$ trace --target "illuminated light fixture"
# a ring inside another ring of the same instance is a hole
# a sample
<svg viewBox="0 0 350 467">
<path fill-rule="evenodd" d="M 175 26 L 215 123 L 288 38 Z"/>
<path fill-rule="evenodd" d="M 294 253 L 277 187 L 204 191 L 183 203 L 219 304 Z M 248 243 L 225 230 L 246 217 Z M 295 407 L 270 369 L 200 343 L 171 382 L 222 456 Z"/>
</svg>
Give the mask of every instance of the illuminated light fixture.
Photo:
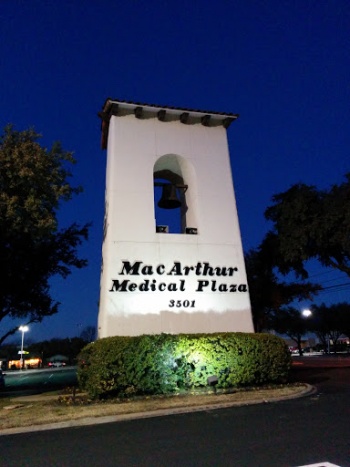
<svg viewBox="0 0 350 467">
<path fill-rule="evenodd" d="M 306 318 L 311 316 L 312 315 L 312 311 L 309 309 L 304 309 L 301 314 L 302 314 L 303 317 L 307 317 Z"/>
<path fill-rule="evenodd" d="M 216 375 L 212 375 L 207 378 L 207 382 L 209 386 L 213 387 L 215 394 L 216 392 L 216 386 L 218 383 L 218 377 Z"/>
<path fill-rule="evenodd" d="M 169 227 L 166 225 L 159 225 L 157 226 L 156 227 L 156 232 L 159 233 L 169 233 Z"/>
<path fill-rule="evenodd" d="M 197 235 L 198 231 L 197 228 L 191 227 L 186 227 L 186 234 L 195 235 Z"/>
</svg>

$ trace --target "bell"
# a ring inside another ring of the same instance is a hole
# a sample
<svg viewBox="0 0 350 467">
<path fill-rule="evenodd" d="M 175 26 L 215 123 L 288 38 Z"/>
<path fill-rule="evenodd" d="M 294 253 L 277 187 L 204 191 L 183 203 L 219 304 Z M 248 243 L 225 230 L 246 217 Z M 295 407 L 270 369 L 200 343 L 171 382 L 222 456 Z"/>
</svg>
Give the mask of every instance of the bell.
<svg viewBox="0 0 350 467">
<path fill-rule="evenodd" d="M 162 194 L 161 198 L 158 203 L 158 207 L 165 209 L 173 209 L 178 208 L 182 205 L 181 201 L 177 198 L 176 186 L 171 184 L 164 184 L 163 187 Z"/>
</svg>

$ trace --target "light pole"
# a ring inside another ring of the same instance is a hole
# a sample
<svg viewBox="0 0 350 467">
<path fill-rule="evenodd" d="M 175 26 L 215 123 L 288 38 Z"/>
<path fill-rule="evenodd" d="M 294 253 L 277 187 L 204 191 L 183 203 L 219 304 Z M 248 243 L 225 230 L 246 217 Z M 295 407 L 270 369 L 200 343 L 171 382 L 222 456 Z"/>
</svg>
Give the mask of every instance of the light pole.
<svg viewBox="0 0 350 467">
<path fill-rule="evenodd" d="M 24 337 L 24 333 L 28 331 L 29 329 L 29 327 L 25 325 L 21 325 L 18 329 L 22 333 L 21 346 L 21 350 L 20 365 L 20 369 L 23 369 L 23 355 Z"/>
<path fill-rule="evenodd" d="M 328 332 L 327 337 L 327 354 L 330 355 L 330 335 Z"/>
<path fill-rule="evenodd" d="M 301 312 L 301 316 L 302 314 L 303 318 L 310 318 L 311 315 L 312 317 L 312 311 L 309 309 L 304 309 Z M 309 352 L 311 356 L 311 349 L 309 337 L 308 338 L 308 342 Z"/>
</svg>

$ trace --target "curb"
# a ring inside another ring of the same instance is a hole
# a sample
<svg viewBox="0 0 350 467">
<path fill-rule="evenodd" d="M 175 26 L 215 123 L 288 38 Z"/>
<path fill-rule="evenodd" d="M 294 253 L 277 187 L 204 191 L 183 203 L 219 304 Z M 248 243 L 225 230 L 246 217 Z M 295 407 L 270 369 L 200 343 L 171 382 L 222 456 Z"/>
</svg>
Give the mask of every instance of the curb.
<svg viewBox="0 0 350 467">
<path fill-rule="evenodd" d="M 234 407 L 271 403 L 300 398 L 309 396 L 317 392 L 317 388 L 306 383 L 305 389 L 297 394 L 266 399 L 260 398 L 254 399 L 246 402 L 238 401 L 197 406 L 181 407 L 170 409 L 162 409 L 145 412 L 137 412 L 126 414 L 113 415 L 97 417 L 87 417 L 75 420 L 39 425 L 4 429 L 0 431 L 0 436 L 24 433 L 28 433 L 59 429 L 75 427 L 88 426 L 102 424 L 120 422 L 131 420 L 158 417 L 205 411 L 209 411 Z"/>
</svg>

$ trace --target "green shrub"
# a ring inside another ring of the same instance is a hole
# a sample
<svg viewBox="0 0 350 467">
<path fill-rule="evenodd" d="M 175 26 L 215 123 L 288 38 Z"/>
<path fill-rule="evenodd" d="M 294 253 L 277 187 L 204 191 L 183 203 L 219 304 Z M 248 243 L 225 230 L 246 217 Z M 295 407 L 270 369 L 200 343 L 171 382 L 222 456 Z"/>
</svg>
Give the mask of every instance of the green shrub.
<svg viewBox="0 0 350 467">
<path fill-rule="evenodd" d="M 284 382 L 287 377 L 290 365 L 290 354 L 283 340 L 275 336 L 267 334 L 227 333 L 213 333 L 215 334 L 146 335 L 129 337 L 118 336 L 101 339 L 85 347 L 79 356 L 78 380 L 81 388 L 94 398 L 104 398 L 109 396 L 128 397 L 133 395 L 166 394 L 208 386 L 207 378 L 214 375 L 218 377 L 217 388 L 228 388 Z"/>
</svg>

